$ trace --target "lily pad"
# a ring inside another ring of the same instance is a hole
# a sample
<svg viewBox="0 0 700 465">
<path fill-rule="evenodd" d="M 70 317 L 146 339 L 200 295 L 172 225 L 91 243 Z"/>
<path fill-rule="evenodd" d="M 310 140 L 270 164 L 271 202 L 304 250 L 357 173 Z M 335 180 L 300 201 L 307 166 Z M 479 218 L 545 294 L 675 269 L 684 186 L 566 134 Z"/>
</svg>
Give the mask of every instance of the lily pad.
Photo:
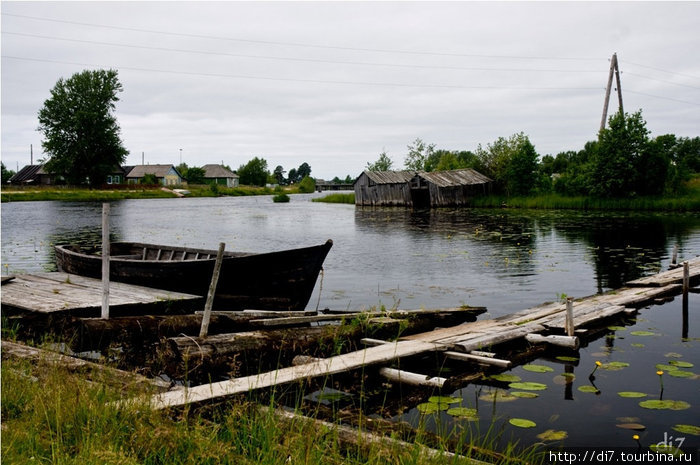
<svg viewBox="0 0 700 465">
<path fill-rule="evenodd" d="M 510 424 L 517 427 L 524 428 L 531 428 L 536 426 L 536 423 L 530 420 L 519 418 L 511 418 L 509 421 Z"/>
<path fill-rule="evenodd" d="M 454 407 L 448 409 L 446 413 L 452 416 L 465 418 L 478 419 L 478 413 L 476 409 L 464 407 Z"/>
<path fill-rule="evenodd" d="M 502 373 L 500 374 L 494 375 L 490 377 L 492 379 L 497 381 L 506 382 L 516 382 L 521 380 L 522 378 L 520 376 L 512 374 L 506 373 Z"/>
<path fill-rule="evenodd" d="M 527 371 L 532 372 L 541 373 L 552 372 L 555 370 L 549 366 L 533 364 L 529 364 L 527 365 L 523 365 L 522 368 Z"/>
<path fill-rule="evenodd" d="M 626 329 L 625 327 L 621 326 L 608 326 L 607 329 L 613 331 L 621 331 Z"/>
<path fill-rule="evenodd" d="M 647 428 L 643 425 L 639 423 L 624 423 L 615 425 L 619 428 L 631 430 L 642 431 L 646 429 Z"/>
<path fill-rule="evenodd" d="M 527 392 L 515 391 L 510 393 L 512 394 L 511 395 L 515 397 L 522 398 L 535 398 L 539 397 L 539 394 L 532 392 Z"/>
<path fill-rule="evenodd" d="M 695 373 L 687 371 L 681 370 L 676 369 L 668 372 L 669 376 L 677 377 L 682 378 L 691 378 L 695 376 Z"/>
<path fill-rule="evenodd" d="M 577 357 L 565 356 L 557 356 L 556 359 L 561 361 L 565 361 L 574 362 L 579 361 L 579 358 Z"/>
<path fill-rule="evenodd" d="M 682 354 L 674 352 L 671 352 L 664 354 L 665 357 L 670 358 L 681 358 L 682 356 Z"/>
<path fill-rule="evenodd" d="M 517 400 L 518 398 L 512 395 L 509 391 L 499 389 L 494 391 L 482 394 L 478 399 L 491 402 L 495 401 L 498 402 L 511 402 Z"/>
<path fill-rule="evenodd" d="M 515 382 L 509 384 L 509 387 L 513 389 L 519 389 L 527 391 L 536 391 L 543 390 L 547 389 L 547 385 L 542 383 L 528 382 Z"/>
<path fill-rule="evenodd" d="M 658 335 L 655 333 L 650 331 L 638 330 L 637 331 L 633 331 L 629 333 L 632 335 L 637 336 L 653 336 Z"/>
<path fill-rule="evenodd" d="M 432 403 L 441 404 L 447 404 L 458 403 L 462 400 L 461 399 L 457 397 L 439 396 L 431 396 L 428 400 L 428 402 Z"/>
<path fill-rule="evenodd" d="M 578 389 L 580 392 L 591 393 L 596 393 L 600 391 L 593 386 L 589 385 L 582 385 L 584 386 L 579 386 Z"/>
<path fill-rule="evenodd" d="M 646 397 L 647 395 L 646 393 L 631 391 L 623 391 L 618 393 L 619 396 L 625 398 L 637 398 Z"/>
<path fill-rule="evenodd" d="M 630 364 L 626 362 L 612 361 L 614 362 L 603 363 L 605 364 L 601 365 L 601 369 L 607 370 L 610 371 L 618 371 L 622 369 L 630 366 Z"/>
<path fill-rule="evenodd" d="M 550 429 L 544 432 L 537 435 L 537 438 L 544 441 L 554 441 L 566 439 L 568 437 L 568 433 L 565 431 L 557 431 Z"/>
<path fill-rule="evenodd" d="M 677 360 L 673 360 L 669 361 L 669 365 L 671 365 L 680 368 L 690 368 L 694 367 L 694 364 L 689 362 Z"/>
<path fill-rule="evenodd" d="M 686 434 L 692 434 L 690 435 L 700 436 L 700 426 L 684 424 L 677 424 L 672 427 L 673 430 Z"/>
<path fill-rule="evenodd" d="M 670 365 L 662 364 L 658 364 L 655 366 L 657 370 L 659 370 L 667 372 L 673 371 L 678 369 L 677 367 Z"/>
<path fill-rule="evenodd" d="M 442 410 L 448 410 L 448 404 L 440 404 L 432 402 L 425 403 L 417 404 L 416 409 L 421 413 L 426 414 L 430 414 L 438 412 Z"/>
<path fill-rule="evenodd" d="M 680 410 L 684 410 L 690 408 L 690 404 L 684 401 L 668 400 L 647 400 L 639 403 L 640 406 L 647 409 L 659 409 Z"/>
<path fill-rule="evenodd" d="M 632 343 L 630 344 L 632 347 L 639 348 L 644 348 L 645 346 L 645 344 L 639 343 Z"/>
<path fill-rule="evenodd" d="M 650 449 L 658 453 L 669 454 L 675 456 L 679 456 L 684 453 L 682 450 L 674 446 L 665 444 L 654 444 L 649 446 Z"/>
</svg>

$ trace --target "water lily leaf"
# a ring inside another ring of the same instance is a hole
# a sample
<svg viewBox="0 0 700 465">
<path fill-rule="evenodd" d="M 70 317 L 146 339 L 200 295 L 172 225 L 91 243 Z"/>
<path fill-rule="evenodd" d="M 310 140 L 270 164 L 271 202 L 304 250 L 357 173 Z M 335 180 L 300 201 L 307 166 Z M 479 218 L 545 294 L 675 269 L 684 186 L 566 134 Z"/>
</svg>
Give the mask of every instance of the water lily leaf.
<svg viewBox="0 0 700 465">
<path fill-rule="evenodd" d="M 671 352 L 664 354 L 665 357 L 670 358 L 681 358 L 682 356 L 682 354 L 674 352 Z"/>
<path fill-rule="evenodd" d="M 634 343 L 630 344 L 632 347 L 639 348 L 644 348 L 645 346 L 644 344 L 640 343 Z"/>
<path fill-rule="evenodd" d="M 700 426 L 684 424 L 677 424 L 672 427 L 673 430 L 686 434 L 697 435 L 695 436 L 700 436 Z"/>
<path fill-rule="evenodd" d="M 677 377 L 682 378 L 691 378 L 695 376 L 695 373 L 687 371 L 681 370 L 676 369 L 668 372 L 669 376 Z"/>
<path fill-rule="evenodd" d="M 625 327 L 621 326 L 608 326 L 607 329 L 613 331 L 621 331 L 626 329 Z"/>
<path fill-rule="evenodd" d="M 595 393 L 600 392 L 594 386 L 588 385 L 582 385 L 584 386 L 579 386 L 578 389 L 580 392 L 591 393 Z"/>
<path fill-rule="evenodd" d="M 519 418 L 511 418 L 509 421 L 510 424 L 517 427 L 524 428 L 531 428 L 536 426 L 536 423 L 530 420 Z"/>
<path fill-rule="evenodd" d="M 439 396 L 431 396 L 428 400 L 428 402 L 439 404 L 446 404 L 459 403 L 462 399 L 457 397 Z"/>
<path fill-rule="evenodd" d="M 690 408 L 690 404 L 684 401 L 668 400 L 647 400 L 639 403 L 640 406 L 647 409 L 659 409 L 680 410 L 684 410 Z"/>
<path fill-rule="evenodd" d="M 527 392 L 515 391 L 510 393 L 512 394 L 511 395 L 515 397 L 522 398 L 535 398 L 539 397 L 539 394 L 532 392 Z"/>
<path fill-rule="evenodd" d="M 463 407 L 454 407 L 448 409 L 446 413 L 452 416 L 465 418 L 478 419 L 478 413 L 476 409 Z"/>
<path fill-rule="evenodd" d="M 619 396 L 625 398 L 638 398 L 645 397 L 648 395 L 647 394 L 639 392 L 629 391 L 628 391 L 617 392 Z"/>
<path fill-rule="evenodd" d="M 430 414 L 435 413 L 441 410 L 447 410 L 448 407 L 447 404 L 441 404 L 430 402 L 425 403 L 417 404 L 416 409 L 423 414 Z"/>
<path fill-rule="evenodd" d="M 541 383 L 529 382 L 516 382 L 511 384 L 510 382 L 509 387 L 513 389 L 519 389 L 527 391 L 534 391 L 543 390 L 547 389 L 547 385 Z"/>
<path fill-rule="evenodd" d="M 577 357 L 565 356 L 557 356 L 556 359 L 562 361 L 568 361 L 572 362 L 579 361 L 579 358 Z"/>
<path fill-rule="evenodd" d="M 677 360 L 673 360 L 669 361 L 669 365 L 671 365 L 680 368 L 690 368 L 694 367 L 694 364 L 689 362 Z"/>
<path fill-rule="evenodd" d="M 638 330 L 637 331 L 633 331 L 629 333 L 632 335 L 637 336 L 653 336 L 658 335 L 655 333 L 650 331 Z"/>
<path fill-rule="evenodd" d="M 566 439 L 568 437 L 568 433 L 565 431 L 557 431 L 550 429 L 544 432 L 537 435 L 537 438 L 544 441 L 554 441 Z"/>
<path fill-rule="evenodd" d="M 516 382 L 521 380 L 521 377 L 517 375 L 506 373 L 502 373 L 500 374 L 494 375 L 490 377 L 492 379 L 497 381 L 506 382 Z"/>
<path fill-rule="evenodd" d="M 612 361 L 614 362 L 603 363 L 605 364 L 601 365 L 601 369 L 612 371 L 617 371 L 630 366 L 630 364 L 626 362 Z"/>
<path fill-rule="evenodd" d="M 571 384 L 575 378 L 575 375 L 571 374 L 563 373 L 562 374 L 555 376 L 553 379 L 554 384 L 559 385 L 564 385 Z"/>
<path fill-rule="evenodd" d="M 645 426 L 639 423 L 624 423 L 620 424 L 617 424 L 616 427 L 624 429 L 632 430 L 641 431 L 645 430 L 647 428 Z"/>
<path fill-rule="evenodd" d="M 494 391 L 482 394 L 478 399 L 491 402 L 495 401 L 498 402 L 511 402 L 517 400 L 518 398 L 512 395 L 509 391 L 499 389 Z"/>
<path fill-rule="evenodd" d="M 658 364 L 655 366 L 657 370 L 668 372 L 672 371 L 677 370 L 677 367 L 670 365 L 662 364 Z"/>
<path fill-rule="evenodd" d="M 543 365 L 531 364 L 526 364 L 528 365 L 523 365 L 522 368 L 527 371 L 539 373 L 553 372 L 555 370 L 554 369 L 548 366 Z"/>
</svg>

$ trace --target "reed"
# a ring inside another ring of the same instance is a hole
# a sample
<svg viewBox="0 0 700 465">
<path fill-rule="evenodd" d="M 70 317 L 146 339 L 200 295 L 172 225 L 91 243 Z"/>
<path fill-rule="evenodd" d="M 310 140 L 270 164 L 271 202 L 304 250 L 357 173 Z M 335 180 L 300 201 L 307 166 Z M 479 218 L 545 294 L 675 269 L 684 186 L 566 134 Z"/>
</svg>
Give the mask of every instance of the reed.
<svg viewBox="0 0 700 465">
<path fill-rule="evenodd" d="M 503 208 L 557 209 L 596 210 L 624 210 L 647 211 L 700 211 L 700 195 L 687 195 L 676 197 L 648 197 L 626 198 L 600 198 L 579 196 L 575 197 L 570 197 L 553 194 L 522 197 L 490 196 L 478 197 L 472 200 L 471 206 L 483 208 Z"/>
<path fill-rule="evenodd" d="M 334 203 L 339 204 L 355 204 L 355 193 L 333 193 L 335 194 L 330 194 L 323 197 L 311 199 L 314 202 Z"/>
</svg>

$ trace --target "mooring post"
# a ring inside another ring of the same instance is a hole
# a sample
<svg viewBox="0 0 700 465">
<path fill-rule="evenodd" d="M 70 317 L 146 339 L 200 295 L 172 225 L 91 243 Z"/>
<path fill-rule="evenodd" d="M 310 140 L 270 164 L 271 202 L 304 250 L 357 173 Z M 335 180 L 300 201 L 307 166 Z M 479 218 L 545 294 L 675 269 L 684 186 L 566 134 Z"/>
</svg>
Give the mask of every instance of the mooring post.
<svg viewBox="0 0 700 465">
<path fill-rule="evenodd" d="M 109 302 L 110 280 L 110 250 L 109 227 L 110 203 L 103 203 L 102 216 L 102 290 L 103 288 L 102 297 L 101 319 L 109 319 Z"/>
<path fill-rule="evenodd" d="M 566 332 L 569 337 L 573 337 L 575 329 L 574 325 L 573 314 L 573 297 L 567 297 L 566 306 L 566 315 L 565 328 Z"/>
<path fill-rule="evenodd" d="M 687 298 L 689 290 L 689 265 L 688 261 L 684 261 L 683 264 L 683 279 L 682 290 L 684 298 Z"/>
<path fill-rule="evenodd" d="M 210 320 L 212 307 L 220 272 L 225 247 L 225 243 L 221 242 L 219 245 L 213 273 L 204 310 L 199 337 L 203 338 L 208 335 L 208 328 Z"/>
</svg>

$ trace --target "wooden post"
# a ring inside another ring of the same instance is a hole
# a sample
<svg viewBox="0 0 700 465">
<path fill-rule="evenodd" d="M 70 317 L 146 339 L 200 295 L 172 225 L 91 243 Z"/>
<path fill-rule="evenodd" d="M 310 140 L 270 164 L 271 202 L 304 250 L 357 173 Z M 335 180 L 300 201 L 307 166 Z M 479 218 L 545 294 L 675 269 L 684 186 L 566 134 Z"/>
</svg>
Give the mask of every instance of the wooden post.
<svg viewBox="0 0 700 465">
<path fill-rule="evenodd" d="M 689 290 L 689 265 L 688 261 L 684 261 L 683 264 L 683 282 L 682 286 L 683 298 L 687 298 Z"/>
<path fill-rule="evenodd" d="M 566 306 L 566 316 L 565 329 L 568 336 L 573 337 L 575 329 L 574 325 L 573 314 L 573 297 L 567 297 Z"/>
<path fill-rule="evenodd" d="M 616 65 L 616 54 L 615 53 L 611 59 L 608 81 L 606 89 L 603 112 L 600 127 L 600 131 L 602 132 L 606 125 L 607 115 L 610 96 L 612 86 L 612 82 Z"/>
<path fill-rule="evenodd" d="M 678 264 L 677 263 L 678 246 L 676 243 L 673 248 L 671 264 L 672 267 L 674 267 Z"/>
<path fill-rule="evenodd" d="M 225 247 L 225 243 L 221 242 L 219 245 L 213 273 L 204 310 L 199 337 L 203 338 L 208 335 L 208 329 L 211 316 L 211 312 L 215 293 L 218 282 Z"/>
<path fill-rule="evenodd" d="M 110 280 L 110 248 L 109 227 L 110 203 L 103 203 L 102 216 L 102 290 L 103 288 L 102 297 L 101 319 L 109 319 L 109 302 Z"/>
</svg>

